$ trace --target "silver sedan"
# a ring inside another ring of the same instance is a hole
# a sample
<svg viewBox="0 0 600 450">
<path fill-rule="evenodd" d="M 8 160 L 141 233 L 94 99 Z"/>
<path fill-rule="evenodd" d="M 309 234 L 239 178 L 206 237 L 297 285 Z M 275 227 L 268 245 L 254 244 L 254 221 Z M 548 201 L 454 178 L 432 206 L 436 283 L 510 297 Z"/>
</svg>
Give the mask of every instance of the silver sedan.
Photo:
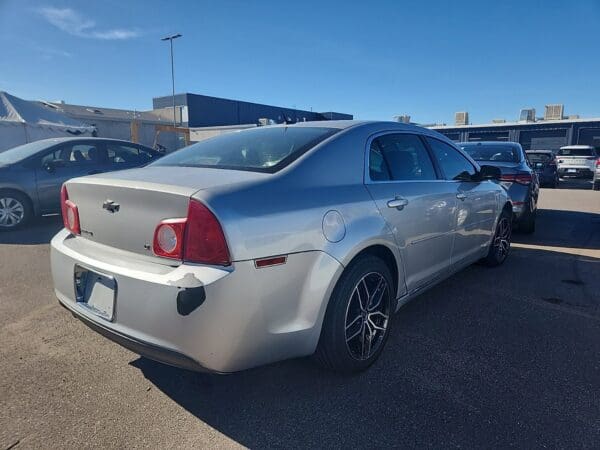
<svg viewBox="0 0 600 450">
<path fill-rule="evenodd" d="M 431 130 L 399 123 L 342 121 L 263 127 L 219 136 L 190 146 L 139 169 L 72 179 L 62 187 L 62 211 L 66 228 L 53 237 L 51 256 L 55 291 L 61 304 L 94 330 L 141 355 L 165 363 L 194 370 L 232 372 L 288 358 L 312 355 L 327 367 L 344 372 L 366 369 L 382 352 L 394 320 L 393 313 L 411 299 L 453 273 L 479 260 L 491 266 L 503 263 L 510 249 L 512 206 L 495 167 L 480 166 L 445 137 Z"/>
</svg>

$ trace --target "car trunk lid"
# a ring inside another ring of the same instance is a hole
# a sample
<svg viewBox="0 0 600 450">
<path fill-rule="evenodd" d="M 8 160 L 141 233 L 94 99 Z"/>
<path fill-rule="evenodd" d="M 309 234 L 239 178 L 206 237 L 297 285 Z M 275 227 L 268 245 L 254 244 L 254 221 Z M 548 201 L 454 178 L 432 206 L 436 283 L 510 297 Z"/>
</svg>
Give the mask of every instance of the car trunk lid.
<svg viewBox="0 0 600 450">
<path fill-rule="evenodd" d="M 190 197 L 199 190 L 224 186 L 251 180 L 265 174 L 214 169 L 171 167 L 149 167 L 142 169 L 138 169 L 73 179 L 66 184 L 69 199 L 77 206 L 78 210 L 82 237 L 89 240 L 123 250 L 158 259 L 170 265 L 177 264 L 174 260 L 154 256 L 152 248 L 154 232 L 158 224 L 165 219 L 187 217 Z"/>
</svg>

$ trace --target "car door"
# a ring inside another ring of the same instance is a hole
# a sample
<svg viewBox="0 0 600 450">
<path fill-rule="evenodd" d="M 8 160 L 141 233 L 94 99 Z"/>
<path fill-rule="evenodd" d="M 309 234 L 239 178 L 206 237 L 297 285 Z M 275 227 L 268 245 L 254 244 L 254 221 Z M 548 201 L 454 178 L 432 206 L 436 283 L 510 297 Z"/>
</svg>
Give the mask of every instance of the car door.
<svg viewBox="0 0 600 450">
<path fill-rule="evenodd" d="M 413 292 L 440 276 L 450 266 L 455 212 L 456 198 L 454 189 L 442 180 L 433 163 L 429 152 L 420 136 L 416 134 L 402 133 L 385 133 L 371 137 L 368 143 L 368 162 L 366 166 L 365 183 L 380 212 L 393 232 L 402 257 L 408 291 Z"/>
<path fill-rule="evenodd" d="M 481 254 L 488 245 L 494 228 L 498 205 L 497 198 L 497 191 L 492 188 L 492 181 L 478 181 L 476 175 L 477 169 L 465 155 L 457 149 L 447 143 L 432 137 L 427 137 L 426 139 L 440 168 L 458 200 L 455 219 L 455 231 L 452 255 L 452 264 L 460 265 L 461 262 L 470 262 L 481 257 Z"/>
<path fill-rule="evenodd" d="M 100 141 L 77 141 L 66 143 L 55 147 L 50 151 L 42 155 L 35 165 L 37 191 L 40 204 L 43 213 L 60 211 L 60 190 L 63 183 L 69 179 L 81 176 L 103 172 L 107 169 L 106 151 Z"/>
</svg>

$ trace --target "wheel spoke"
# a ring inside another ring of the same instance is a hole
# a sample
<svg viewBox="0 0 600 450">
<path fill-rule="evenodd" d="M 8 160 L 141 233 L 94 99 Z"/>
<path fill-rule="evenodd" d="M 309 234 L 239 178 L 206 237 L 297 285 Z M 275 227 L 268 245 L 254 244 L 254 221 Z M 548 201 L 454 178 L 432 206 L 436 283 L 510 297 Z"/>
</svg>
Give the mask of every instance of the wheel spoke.
<svg viewBox="0 0 600 450">
<path fill-rule="evenodd" d="M 364 327 L 365 329 L 364 323 L 361 323 L 361 327 L 353 334 L 350 336 L 346 338 L 346 342 L 348 343 L 362 333 L 364 333 Z"/>
<path fill-rule="evenodd" d="M 354 324 L 362 319 L 362 315 L 363 314 L 359 315 L 354 319 L 347 325 L 346 326 L 346 330 L 347 330 L 354 325 Z"/>
<path fill-rule="evenodd" d="M 372 311 L 379 307 L 382 298 L 386 288 L 387 288 L 387 284 L 384 279 L 385 278 L 381 277 L 375 290 L 370 297 L 369 302 L 367 308 L 368 311 Z M 375 304 L 373 304 L 373 299 L 376 299 Z"/>
</svg>

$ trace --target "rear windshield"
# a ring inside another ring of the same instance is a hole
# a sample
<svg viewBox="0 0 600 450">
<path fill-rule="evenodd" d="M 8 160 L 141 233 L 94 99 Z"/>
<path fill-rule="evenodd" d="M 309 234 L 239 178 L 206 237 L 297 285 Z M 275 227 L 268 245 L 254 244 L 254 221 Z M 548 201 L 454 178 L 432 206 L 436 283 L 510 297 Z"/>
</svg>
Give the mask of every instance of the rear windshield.
<svg viewBox="0 0 600 450">
<path fill-rule="evenodd" d="M 553 155 L 546 153 L 527 153 L 527 156 L 532 163 L 543 162 L 541 163 L 546 163 L 552 160 L 553 159 Z"/>
<path fill-rule="evenodd" d="M 513 146 L 498 144 L 500 145 L 469 145 L 461 146 L 461 148 L 469 154 L 474 160 L 479 161 L 513 162 L 519 162 L 520 160 L 518 149 Z"/>
<path fill-rule="evenodd" d="M 563 156 L 596 156 L 595 153 L 594 149 L 590 148 L 562 148 L 558 151 L 558 155 Z"/>
<path fill-rule="evenodd" d="M 279 170 L 319 143 L 339 130 L 331 128 L 311 127 L 261 127 L 255 129 L 233 132 L 202 141 L 165 156 L 151 165 L 156 166 L 177 166 L 214 168 L 252 171 L 273 173 Z"/>
</svg>

